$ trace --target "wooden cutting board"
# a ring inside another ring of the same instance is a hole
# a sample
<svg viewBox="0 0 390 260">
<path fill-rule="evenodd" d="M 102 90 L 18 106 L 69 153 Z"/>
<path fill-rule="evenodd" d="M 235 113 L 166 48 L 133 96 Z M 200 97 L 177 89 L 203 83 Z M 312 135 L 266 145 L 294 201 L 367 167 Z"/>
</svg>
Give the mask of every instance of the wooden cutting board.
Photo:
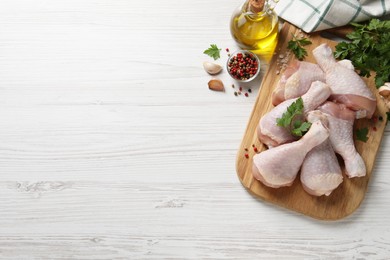
<svg viewBox="0 0 390 260">
<path fill-rule="evenodd" d="M 273 108 L 271 101 L 271 96 L 272 92 L 280 78 L 281 74 L 277 75 L 277 72 L 280 68 L 277 61 L 280 54 L 285 55 L 288 42 L 299 30 L 292 25 L 285 23 L 281 31 L 279 42 L 274 55 L 271 61 L 267 72 L 264 77 L 252 112 L 241 144 L 236 159 L 236 168 L 238 176 L 243 186 L 255 196 L 272 203 L 321 220 L 336 220 L 346 217 L 357 209 L 363 200 L 367 189 L 367 185 L 371 175 L 375 161 L 376 156 L 383 136 L 386 124 L 386 112 L 387 110 L 376 89 L 373 78 L 363 78 L 377 98 L 377 108 L 374 116 L 378 117 L 382 115 L 383 121 L 376 120 L 362 119 L 356 120 L 354 128 L 369 127 L 368 141 L 366 143 L 355 140 L 355 145 L 358 151 L 364 159 L 367 169 L 367 176 L 360 178 L 355 178 L 349 179 L 345 174 L 344 166 L 340 160 L 344 178 L 343 183 L 329 196 L 316 197 L 308 194 L 303 189 L 298 175 L 292 186 L 275 189 L 267 187 L 252 177 L 252 158 L 255 153 L 253 145 L 258 149 L 258 153 L 263 151 L 267 148 L 257 139 L 256 128 L 259 121 L 262 116 Z M 319 33 L 309 34 L 312 44 L 306 47 L 309 55 L 305 60 L 311 62 L 315 62 L 311 52 L 314 48 L 325 42 L 333 48 L 337 43 L 328 39 L 324 38 Z M 289 63 L 295 58 L 291 53 Z M 249 158 L 244 157 L 247 152 Z M 244 150 L 248 148 L 248 152 Z"/>
</svg>

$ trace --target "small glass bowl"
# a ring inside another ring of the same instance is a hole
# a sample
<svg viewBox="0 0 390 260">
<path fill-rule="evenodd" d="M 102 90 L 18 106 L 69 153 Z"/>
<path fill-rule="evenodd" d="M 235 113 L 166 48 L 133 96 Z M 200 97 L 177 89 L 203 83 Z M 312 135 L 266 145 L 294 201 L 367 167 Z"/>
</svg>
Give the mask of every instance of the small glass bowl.
<svg viewBox="0 0 390 260">
<path fill-rule="evenodd" d="M 260 61 L 258 57 L 253 52 L 246 50 L 240 50 L 231 54 L 227 61 L 226 66 L 228 73 L 235 81 L 244 83 L 249 82 L 255 79 L 258 75 L 260 71 Z M 255 73 L 251 76 L 248 78 L 242 79 L 236 75 L 232 74 L 230 64 L 233 59 L 240 53 L 244 55 L 248 55 L 252 58 L 254 58 L 257 63 L 257 69 Z"/>
</svg>

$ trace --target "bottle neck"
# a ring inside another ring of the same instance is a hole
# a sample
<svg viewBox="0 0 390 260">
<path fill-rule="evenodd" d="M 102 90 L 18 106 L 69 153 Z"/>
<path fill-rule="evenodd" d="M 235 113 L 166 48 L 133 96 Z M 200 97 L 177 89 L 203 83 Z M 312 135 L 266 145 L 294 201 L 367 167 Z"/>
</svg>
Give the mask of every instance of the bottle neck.
<svg viewBox="0 0 390 260">
<path fill-rule="evenodd" d="M 255 13 L 259 13 L 264 11 L 265 9 L 265 0 L 248 0 L 247 11 L 249 11 Z"/>
<path fill-rule="evenodd" d="M 253 19 L 255 19 L 263 17 L 268 14 L 270 14 L 270 10 L 272 12 L 269 8 L 268 0 L 248 0 L 243 4 L 242 9 L 242 14 L 243 12 L 246 16 L 247 15 Z"/>
</svg>

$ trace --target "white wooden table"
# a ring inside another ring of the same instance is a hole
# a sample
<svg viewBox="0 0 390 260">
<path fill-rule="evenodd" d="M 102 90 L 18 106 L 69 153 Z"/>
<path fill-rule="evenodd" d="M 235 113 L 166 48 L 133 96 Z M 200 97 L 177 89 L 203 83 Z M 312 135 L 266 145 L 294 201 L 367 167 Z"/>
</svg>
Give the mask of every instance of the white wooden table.
<svg viewBox="0 0 390 260">
<path fill-rule="evenodd" d="M 315 259 L 384 259 L 390 257 L 390 144 L 389 131 L 384 137 L 367 195 L 360 208 L 351 216 L 337 222 L 322 222 L 255 199 L 240 184 L 235 172 L 235 157 L 260 85 L 260 79 L 253 84 L 253 93 L 248 97 L 235 97 L 226 71 L 220 75 L 226 86 L 226 93 L 208 91 L 207 82 L 211 77 L 203 71 L 202 62 L 211 59 L 202 53 L 212 42 L 222 48 L 221 65 L 227 60 L 225 48 L 237 49 L 229 33 L 230 14 L 243 1 L 192 1 L 68 0 L 1 0 L 0 8 L 0 259 L 7 259 L 234 259 L 278 258 Z"/>
</svg>

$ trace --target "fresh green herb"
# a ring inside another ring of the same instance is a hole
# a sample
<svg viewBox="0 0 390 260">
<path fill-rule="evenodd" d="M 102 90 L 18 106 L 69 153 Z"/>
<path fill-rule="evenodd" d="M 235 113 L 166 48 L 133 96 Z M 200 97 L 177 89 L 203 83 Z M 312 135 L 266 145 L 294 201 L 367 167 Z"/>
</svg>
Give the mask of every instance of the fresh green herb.
<svg viewBox="0 0 390 260">
<path fill-rule="evenodd" d="M 290 130 L 291 133 L 296 136 L 302 136 L 307 132 L 311 125 L 311 123 L 300 120 L 303 116 L 303 108 L 304 110 L 303 101 L 301 97 L 300 97 L 288 107 L 286 112 L 284 113 L 283 114 L 281 118 L 276 118 L 277 125 L 285 128 Z"/>
<path fill-rule="evenodd" d="M 365 128 L 356 129 L 356 134 L 357 140 L 364 142 L 366 142 L 368 139 L 368 135 L 367 137 L 368 131 L 369 131 L 367 127 L 363 127 Z"/>
<path fill-rule="evenodd" d="M 357 70 L 359 70 L 360 75 L 368 77 L 371 75 L 370 71 L 376 71 L 375 82 L 377 89 L 386 82 L 390 81 L 390 21 L 381 21 L 378 19 L 373 19 L 367 24 L 363 24 L 351 23 L 354 27 L 354 31 L 346 35 L 350 42 L 340 42 L 336 47 L 334 55 L 336 59 L 350 59 Z"/>
<path fill-rule="evenodd" d="M 298 120 L 295 122 L 294 123 L 294 129 L 291 131 L 293 135 L 298 136 L 302 136 L 308 131 L 311 126 L 311 123 L 307 122 L 302 122 Z"/>
<path fill-rule="evenodd" d="M 277 118 L 277 125 L 283 127 L 290 127 L 291 123 L 292 123 L 292 119 L 298 115 L 301 115 L 303 112 L 303 102 L 302 98 L 299 98 L 289 106 L 287 107 L 287 111 L 284 113 L 283 114 L 281 118 Z"/>
<path fill-rule="evenodd" d="M 307 56 L 307 52 L 304 46 L 306 46 L 312 43 L 311 41 L 306 38 L 302 38 L 298 39 L 297 37 L 293 35 L 293 39 L 288 42 L 288 46 L 286 47 L 289 49 L 293 52 L 295 56 L 298 60 L 302 60 Z"/>
<path fill-rule="evenodd" d="M 216 59 L 220 58 L 220 53 L 221 49 L 218 48 L 216 44 L 210 44 L 210 47 L 203 52 L 204 54 L 208 55 L 214 59 L 214 60 L 218 60 Z"/>
</svg>

